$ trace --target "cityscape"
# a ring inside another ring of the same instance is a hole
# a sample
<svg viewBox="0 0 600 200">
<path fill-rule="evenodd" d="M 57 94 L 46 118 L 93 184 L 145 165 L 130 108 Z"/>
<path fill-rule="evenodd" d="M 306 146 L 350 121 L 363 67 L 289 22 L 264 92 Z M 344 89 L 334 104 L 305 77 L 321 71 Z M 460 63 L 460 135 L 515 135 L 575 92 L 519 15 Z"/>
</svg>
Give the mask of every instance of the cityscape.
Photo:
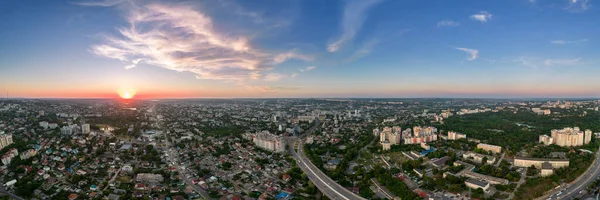
<svg viewBox="0 0 600 200">
<path fill-rule="evenodd" d="M 600 200 L 600 89 L 597 41 L 600 23 L 595 0 L 394 1 L 390 0 L 261 0 L 253 1 L 231 0 L 72 0 L 38 1 L 0 0 L 0 109 L 0 200 L 214 200 L 364 200 L 368 199 L 409 200 Z"/>
</svg>

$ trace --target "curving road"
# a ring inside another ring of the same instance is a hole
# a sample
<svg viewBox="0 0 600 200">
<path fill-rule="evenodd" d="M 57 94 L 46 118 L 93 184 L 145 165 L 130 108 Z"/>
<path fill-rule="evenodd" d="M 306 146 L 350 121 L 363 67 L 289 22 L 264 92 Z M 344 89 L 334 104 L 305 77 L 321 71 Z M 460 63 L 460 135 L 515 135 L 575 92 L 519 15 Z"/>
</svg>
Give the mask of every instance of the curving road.
<svg viewBox="0 0 600 200">
<path fill-rule="evenodd" d="M 290 153 L 297 161 L 297 163 L 300 168 L 315 185 L 319 190 L 329 198 L 335 200 L 361 200 L 365 199 L 353 193 L 340 185 L 334 181 L 321 171 L 304 155 L 304 151 L 302 147 L 303 143 L 301 139 L 298 143 L 298 154 L 290 147 Z"/>
<path fill-rule="evenodd" d="M 596 153 L 596 157 L 594 161 L 586 171 L 572 183 L 567 185 L 565 188 L 554 191 L 551 194 L 547 199 L 573 199 L 581 196 L 586 193 L 586 187 L 590 184 L 600 176 L 600 147 Z M 539 199 L 547 198 L 545 196 Z"/>
<path fill-rule="evenodd" d="M 20 200 L 25 200 L 25 199 L 20 197 L 5 190 L 3 186 L 0 186 L 0 193 L 8 195 L 11 199 Z"/>
</svg>

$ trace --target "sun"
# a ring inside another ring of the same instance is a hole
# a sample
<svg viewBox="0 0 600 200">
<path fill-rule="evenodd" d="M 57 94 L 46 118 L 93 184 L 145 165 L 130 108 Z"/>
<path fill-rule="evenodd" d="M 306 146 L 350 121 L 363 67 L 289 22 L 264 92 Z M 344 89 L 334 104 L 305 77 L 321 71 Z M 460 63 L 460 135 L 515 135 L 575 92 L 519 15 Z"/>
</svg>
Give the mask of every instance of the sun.
<svg viewBox="0 0 600 200">
<path fill-rule="evenodd" d="M 131 91 L 121 91 L 123 92 L 119 92 L 119 96 L 123 99 L 131 99 L 135 96 L 135 92 Z"/>
</svg>

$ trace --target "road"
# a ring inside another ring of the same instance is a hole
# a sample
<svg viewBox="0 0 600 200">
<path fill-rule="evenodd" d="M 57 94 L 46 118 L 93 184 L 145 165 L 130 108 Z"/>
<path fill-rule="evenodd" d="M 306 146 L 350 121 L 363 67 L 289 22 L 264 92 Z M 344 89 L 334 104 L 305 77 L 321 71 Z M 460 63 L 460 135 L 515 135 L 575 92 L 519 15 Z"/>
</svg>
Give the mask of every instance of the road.
<svg viewBox="0 0 600 200">
<path fill-rule="evenodd" d="M 340 185 L 334 181 L 321 171 L 313 164 L 310 161 L 304 154 L 304 151 L 302 147 L 303 143 L 301 139 L 298 143 L 298 154 L 290 147 L 290 153 L 297 161 L 297 163 L 300 168 L 315 185 L 319 190 L 329 198 L 335 200 L 350 200 L 365 199 L 353 193 Z"/>
<path fill-rule="evenodd" d="M 380 191 L 389 199 L 394 199 L 396 196 L 389 191 L 389 190 L 382 188 L 375 178 L 371 178 L 371 181 L 378 189 Z"/>
<path fill-rule="evenodd" d="M 594 161 L 588 169 L 572 183 L 567 185 L 565 188 L 559 190 L 553 191 L 548 199 L 573 199 L 578 197 L 586 193 L 585 191 L 588 185 L 590 184 L 600 176 L 600 147 L 596 153 L 596 157 Z M 539 199 L 548 198 L 545 195 L 544 197 Z"/>
<path fill-rule="evenodd" d="M 5 190 L 3 186 L 0 186 L 0 192 L 1 194 L 5 194 L 9 196 L 11 199 L 20 200 L 24 200 L 24 198 L 22 198 Z"/>
<path fill-rule="evenodd" d="M 163 131 L 163 133 L 165 137 L 165 142 L 168 150 L 166 153 L 168 161 L 173 165 L 179 173 L 181 179 L 189 186 L 204 199 L 211 199 L 207 192 L 197 185 L 193 184 L 191 180 L 187 177 L 185 171 L 181 169 L 181 165 L 180 167 L 179 164 L 177 157 L 176 152 L 172 151 L 174 148 L 171 143 L 167 138 L 168 131 L 167 130 L 163 128 L 163 125 L 159 118 L 157 123 Z"/>
<path fill-rule="evenodd" d="M 119 169 L 107 183 L 102 190 L 103 191 L 104 191 L 108 188 L 109 188 L 110 183 L 114 182 L 116 178 L 117 178 L 120 173 L 122 169 Z"/>
<path fill-rule="evenodd" d="M 168 160 L 171 162 L 172 166 L 176 168 L 176 169 L 179 173 L 180 178 L 186 183 L 186 185 L 190 186 L 192 190 L 193 190 L 205 199 L 211 199 L 208 194 L 207 192 L 197 185 L 193 184 L 191 180 L 188 178 L 185 172 L 181 167 L 179 164 L 177 157 L 177 152 L 175 151 L 170 151 L 173 150 L 172 144 L 167 140 L 165 140 L 167 145 L 167 149 L 170 149 L 167 153 Z M 164 134 L 168 134 L 165 131 Z"/>
</svg>

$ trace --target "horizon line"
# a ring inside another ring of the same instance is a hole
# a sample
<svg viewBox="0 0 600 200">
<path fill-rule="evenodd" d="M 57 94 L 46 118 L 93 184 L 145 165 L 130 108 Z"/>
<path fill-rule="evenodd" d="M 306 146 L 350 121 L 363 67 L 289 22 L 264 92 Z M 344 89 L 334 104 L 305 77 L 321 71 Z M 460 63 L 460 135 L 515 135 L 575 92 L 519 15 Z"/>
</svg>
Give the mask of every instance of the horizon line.
<svg viewBox="0 0 600 200">
<path fill-rule="evenodd" d="M 493 99 L 500 100 L 523 99 L 563 99 L 596 100 L 600 100 L 600 97 L 177 97 L 155 98 L 139 98 L 125 99 L 117 97 L 11 97 L 9 98 L 2 98 L 2 100 L 183 100 L 206 99 Z"/>
</svg>

